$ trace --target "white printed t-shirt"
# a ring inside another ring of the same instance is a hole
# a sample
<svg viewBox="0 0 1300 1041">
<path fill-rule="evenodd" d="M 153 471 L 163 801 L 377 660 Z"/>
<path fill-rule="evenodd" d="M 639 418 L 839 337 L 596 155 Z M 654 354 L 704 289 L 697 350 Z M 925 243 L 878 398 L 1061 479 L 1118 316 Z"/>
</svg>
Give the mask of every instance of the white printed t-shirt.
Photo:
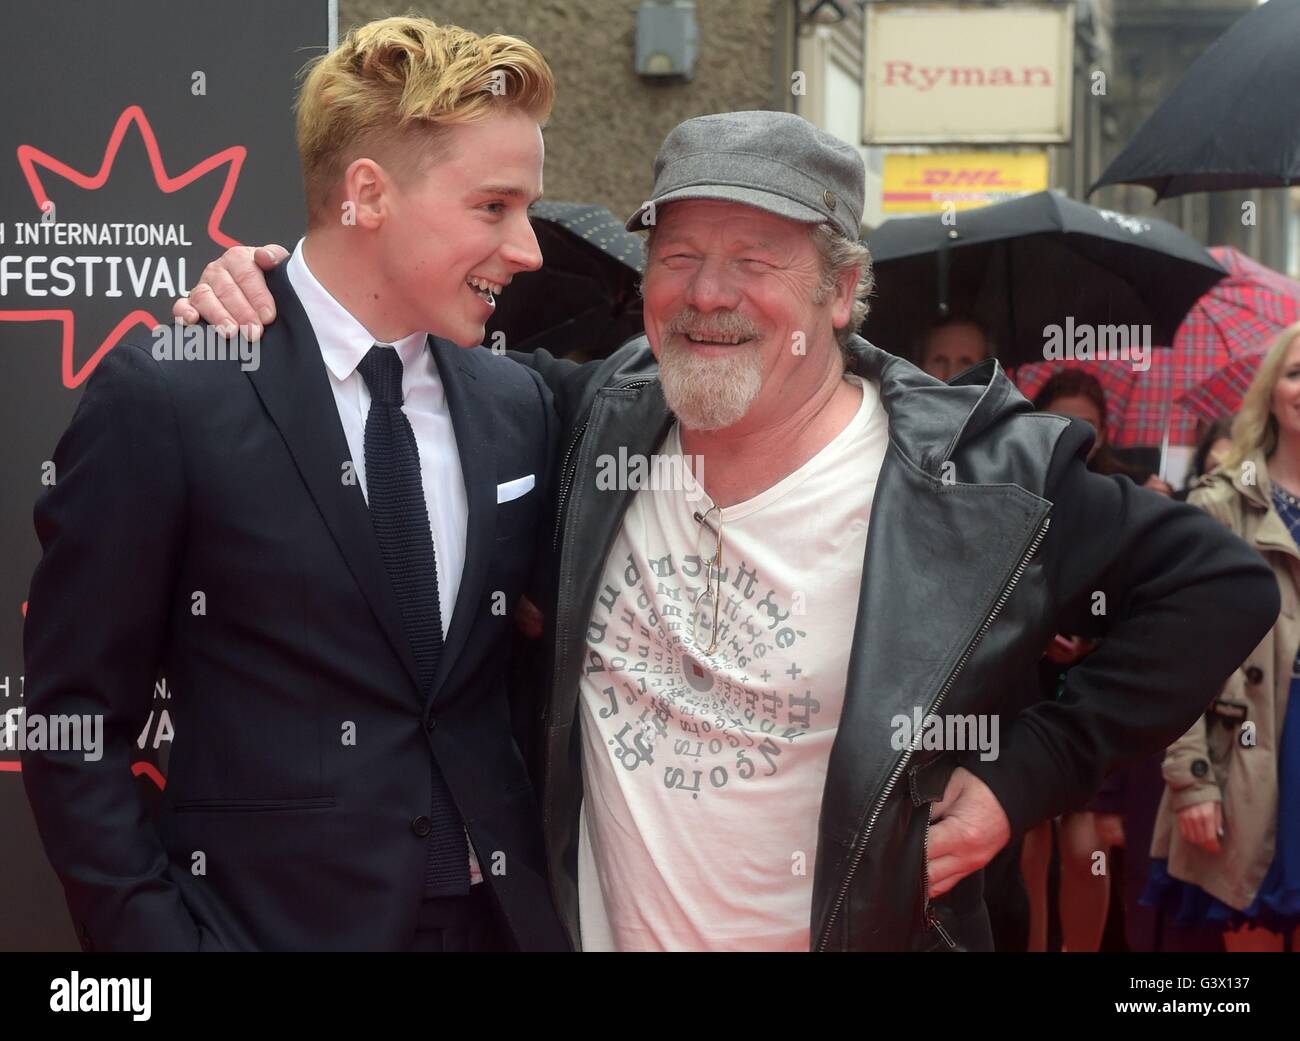
<svg viewBox="0 0 1300 1041">
<path fill-rule="evenodd" d="M 887 417 L 874 384 L 849 376 L 863 391 L 861 406 L 845 429 L 803 466 L 760 495 L 722 510 L 722 580 L 716 649 L 707 655 L 713 623 L 712 600 L 702 603 L 694 636 L 690 616 L 717 539 L 694 518 L 712 505 L 701 488 L 637 491 L 608 555 L 587 635 L 579 703 L 585 795 L 578 838 L 581 941 L 585 950 L 808 950 L 818 821 L 829 756 L 840 716 L 858 604 L 871 505 L 888 438 Z M 679 428 L 674 423 L 659 452 L 681 457 Z"/>
</svg>

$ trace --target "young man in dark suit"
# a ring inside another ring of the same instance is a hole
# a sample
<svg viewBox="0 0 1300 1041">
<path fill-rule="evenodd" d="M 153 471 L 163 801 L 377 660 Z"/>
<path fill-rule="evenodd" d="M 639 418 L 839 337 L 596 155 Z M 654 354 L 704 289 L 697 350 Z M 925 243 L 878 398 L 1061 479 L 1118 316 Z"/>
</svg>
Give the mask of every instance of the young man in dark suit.
<svg viewBox="0 0 1300 1041">
<path fill-rule="evenodd" d="M 22 771 L 40 832 L 86 949 L 564 949 L 567 945 L 549 899 L 537 802 L 512 732 L 505 683 L 512 609 L 530 578 L 543 530 L 556 430 L 547 391 L 538 376 L 479 347 L 497 291 L 542 260 L 526 211 L 541 192 L 544 124 L 555 90 L 545 59 L 525 42 L 395 17 L 359 28 L 311 69 L 298 100 L 298 138 L 308 205 L 307 236 L 268 280 L 281 319 L 243 360 L 221 361 L 165 328 L 112 350 L 100 364 L 55 455 L 58 479 L 35 509 L 44 554 L 32 582 L 25 637 L 28 714 L 102 716 L 106 746 L 97 762 L 71 749 L 26 751 Z M 176 731 L 159 818 L 150 821 L 135 794 L 129 759 L 160 670 L 173 686 Z"/>
</svg>

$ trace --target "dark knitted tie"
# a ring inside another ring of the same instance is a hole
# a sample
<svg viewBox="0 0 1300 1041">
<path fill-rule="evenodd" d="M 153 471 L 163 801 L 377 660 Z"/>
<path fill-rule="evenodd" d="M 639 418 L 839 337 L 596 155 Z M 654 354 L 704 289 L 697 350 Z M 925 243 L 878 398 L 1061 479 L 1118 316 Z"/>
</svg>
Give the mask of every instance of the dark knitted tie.
<svg viewBox="0 0 1300 1041">
<path fill-rule="evenodd" d="M 443 639 L 434 548 L 420 473 L 418 449 L 411 425 L 402 411 L 402 363 L 395 349 L 375 344 L 357 366 L 373 398 L 364 429 L 364 450 L 369 510 L 385 566 L 399 603 L 404 631 L 410 643 L 417 668 L 421 696 L 428 698 L 442 651 Z M 463 894 L 469 891 L 468 847 L 463 825 L 437 763 L 433 761 L 431 823 L 425 879 L 427 897 Z"/>
</svg>

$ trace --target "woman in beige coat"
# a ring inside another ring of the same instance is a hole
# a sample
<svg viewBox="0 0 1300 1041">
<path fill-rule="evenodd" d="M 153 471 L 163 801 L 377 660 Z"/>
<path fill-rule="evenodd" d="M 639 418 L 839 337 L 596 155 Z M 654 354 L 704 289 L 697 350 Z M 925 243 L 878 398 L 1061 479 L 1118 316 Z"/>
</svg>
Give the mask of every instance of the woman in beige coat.
<svg viewBox="0 0 1300 1041">
<path fill-rule="evenodd" d="M 1267 352 L 1232 427 L 1232 446 L 1221 467 L 1200 482 L 1187 500 L 1210 513 L 1258 550 L 1273 568 L 1281 590 L 1281 611 L 1274 627 L 1231 678 L 1201 719 L 1166 752 L 1162 770 L 1166 784 L 1153 837 L 1151 875 L 1143 902 L 1164 909 L 1167 921 L 1179 927 L 1218 926 L 1228 950 L 1282 950 L 1286 941 L 1300 942 L 1300 547 L 1300 323 L 1287 328 Z"/>
</svg>

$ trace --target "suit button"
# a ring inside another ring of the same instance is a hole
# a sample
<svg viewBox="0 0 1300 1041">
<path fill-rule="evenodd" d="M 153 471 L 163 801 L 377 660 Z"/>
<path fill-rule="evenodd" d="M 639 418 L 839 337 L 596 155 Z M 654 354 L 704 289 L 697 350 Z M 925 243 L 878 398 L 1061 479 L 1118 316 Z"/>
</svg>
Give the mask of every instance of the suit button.
<svg viewBox="0 0 1300 1041">
<path fill-rule="evenodd" d="M 1199 758 L 1193 761 L 1190 766 L 1191 773 L 1198 778 L 1203 778 L 1209 773 L 1209 764 L 1205 759 Z"/>
<path fill-rule="evenodd" d="M 418 836 L 425 837 L 431 832 L 432 828 L 431 819 L 422 815 L 417 817 L 412 821 L 411 826 L 414 833 Z"/>
<path fill-rule="evenodd" d="M 1257 666 L 1251 666 L 1246 669 L 1245 675 L 1249 683 L 1256 685 L 1262 681 L 1263 677 L 1262 669 Z"/>
</svg>

